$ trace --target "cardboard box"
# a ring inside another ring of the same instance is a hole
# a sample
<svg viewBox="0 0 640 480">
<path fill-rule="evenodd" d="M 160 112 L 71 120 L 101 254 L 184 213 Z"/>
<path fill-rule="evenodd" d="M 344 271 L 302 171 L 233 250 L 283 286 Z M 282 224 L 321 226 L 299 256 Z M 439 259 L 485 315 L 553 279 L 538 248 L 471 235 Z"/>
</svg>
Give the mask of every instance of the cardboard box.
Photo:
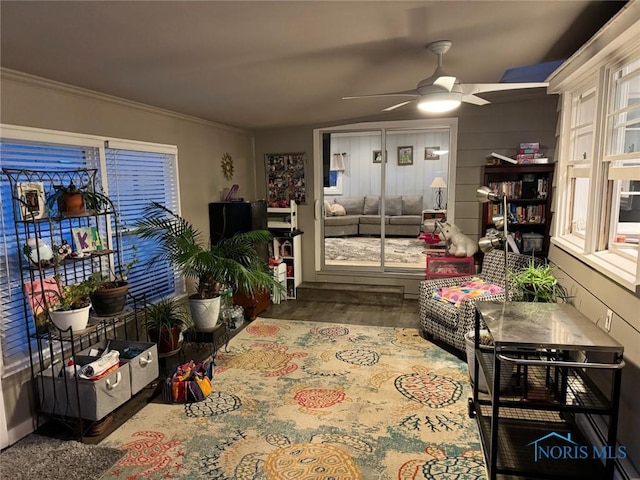
<svg viewBox="0 0 640 480">
<path fill-rule="evenodd" d="M 64 371 L 60 377 L 63 365 L 60 361 L 39 374 L 38 381 L 40 404 L 40 411 L 49 414 L 61 415 L 68 417 L 79 417 L 87 420 L 98 421 L 130 399 L 131 395 L 130 379 L 128 365 L 121 363 L 119 368 L 101 379 L 94 381 L 66 377 Z M 76 356 L 76 364 L 81 366 L 93 361 L 96 357 L 88 357 Z M 80 407 L 78 409 L 78 398 Z"/>
<path fill-rule="evenodd" d="M 82 355 L 89 355 L 93 349 L 99 350 L 100 355 L 107 347 L 111 350 L 117 350 L 120 355 L 120 361 L 129 367 L 129 373 L 131 389 L 131 395 L 134 395 L 159 377 L 159 359 L 156 344 L 151 342 L 142 342 L 118 340 L 104 340 L 79 353 Z"/>
<path fill-rule="evenodd" d="M 462 257 L 448 256 L 444 253 L 430 252 L 426 256 L 426 279 L 442 278 L 451 277 L 469 276 L 475 274 L 475 268 L 474 257 Z"/>
</svg>

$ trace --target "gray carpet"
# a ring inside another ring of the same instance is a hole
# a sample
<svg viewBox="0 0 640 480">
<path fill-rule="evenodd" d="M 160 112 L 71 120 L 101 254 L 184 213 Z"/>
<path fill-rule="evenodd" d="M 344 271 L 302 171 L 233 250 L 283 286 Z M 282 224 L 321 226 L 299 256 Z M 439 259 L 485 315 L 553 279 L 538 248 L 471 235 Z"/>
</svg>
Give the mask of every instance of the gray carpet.
<svg viewBox="0 0 640 480">
<path fill-rule="evenodd" d="M 374 261 L 380 258 L 380 239 L 371 237 L 336 237 L 332 238 L 325 238 L 325 260 L 362 261 Z M 424 241 L 413 238 L 385 238 L 385 262 L 412 263 L 424 263 L 426 246 Z"/>
<path fill-rule="evenodd" d="M 83 444 L 75 441 L 64 441 L 33 434 L 23 439 L 0 454 L 0 477 L 4 479 L 21 480 L 98 480 L 106 472 L 123 456 L 124 452 L 114 448 Z"/>
</svg>

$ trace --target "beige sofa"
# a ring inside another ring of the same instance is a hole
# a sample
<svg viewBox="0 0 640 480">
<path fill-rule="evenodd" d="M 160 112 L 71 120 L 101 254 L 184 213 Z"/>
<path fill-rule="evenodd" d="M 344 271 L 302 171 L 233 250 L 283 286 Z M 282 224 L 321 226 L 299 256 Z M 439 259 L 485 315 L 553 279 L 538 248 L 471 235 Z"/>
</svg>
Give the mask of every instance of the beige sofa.
<svg viewBox="0 0 640 480">
<path fill-rule="evenodd" d="M 332 202 L 325 203 L 324 233 L 325 237 L 364 235 L 381 236 L 380 196 L 375 195 L 366 195 L 354 197 L 335 197 Z M 417 236 L 421 233 L 423 202 L 423 197 L 419 195 L 401 195 L 397 196 L 386 196 L 385 201 L 385 235 L 390 236 Z M 333 204 L 340 204 L 343 209 L 334 209 Z"/>
</svg>

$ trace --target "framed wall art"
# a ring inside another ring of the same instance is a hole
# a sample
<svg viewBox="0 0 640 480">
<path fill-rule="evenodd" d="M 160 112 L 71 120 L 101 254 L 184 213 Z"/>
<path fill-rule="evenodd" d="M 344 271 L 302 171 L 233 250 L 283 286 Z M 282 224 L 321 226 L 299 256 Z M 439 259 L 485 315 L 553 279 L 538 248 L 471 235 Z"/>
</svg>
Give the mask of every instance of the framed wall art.
<svg viewBox="0 0 640 480">
<path fill-rule="evenodd" d="M 399 146 L 398 149 L 397 165 L 402 166 L 413 165 L 413 146 Z"/>
<path fill-rule="evenodd" d="M 435 152 L 440 152 L 440 147 L 438 146 L 433 146 L 431 147 L 425 147 L 425 151 L 424 160 L 438 160 L 440 159 L 440 155 Z"/>
<path fill-rule="evenodd" d="M 372 155 L 373 163 L 376 164 L 381 164 L 382 162 L 382 150 L 373 150 Z"/>
<path fill-rule="evenodd" d="M 46 214 L 46 203 L 43 182 L 24 182 L 20 183 L 17 183 L 17 193 L 18 195 L 22 220 L 33 220 L 45 218 Z"/>
<path fill-rule="evenodd" d="M 306 190 L 305 173 L 306 155 L 303 151 L 302 153 L 287 153 L 265 154 L 265 162 L 267 189 L 267 202 L 269 207 L 288 207 L 292 199 L 299 205 L 306 203 Z"/>
</svg>

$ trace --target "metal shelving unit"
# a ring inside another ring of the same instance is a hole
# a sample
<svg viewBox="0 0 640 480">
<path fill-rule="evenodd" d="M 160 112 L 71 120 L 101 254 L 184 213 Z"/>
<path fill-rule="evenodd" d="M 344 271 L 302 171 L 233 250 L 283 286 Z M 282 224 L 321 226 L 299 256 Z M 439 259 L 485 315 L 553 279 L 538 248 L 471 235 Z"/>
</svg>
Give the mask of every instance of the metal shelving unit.
<svg viewBox="0 0 640 480">
<path fill-rule="evenodd" d="M 109 210 L 98 211 L 92 210 L 76 215 L 61 213 L 55 208 L 45 209 L 44 200 L 54 192 L 56 186 L 88 186 L 93 191 L 98 191 L 97 169 L 57 170 L 22 170 L 4 168 L 3 172 L 8 178 L 11 189 L 16 242 L 20 250 L 30 239 L 39 239 L 51 246 L 66 244 L 73 245 L 73 229 L 90 227 L 96 229 L 102 243 L 100 251 L 93 251 L 81 257 L 42 261 L 40 248 L 35 249 L 35 263 L 19 251 L 17 255 L 22 284 L 37 284 L 44 286 L 44 280 L 58 275 L 64 285 L 76 283 L 96 272 L 104 275 L 117 270 L 121 264 L 118 224 L 115 211 Z M 124 311 L 111 317 L 90 317 L 88 326 L 81 331 L 60 330 L 52 323 L 46 308 L 36 315 L 32 308 L 30 295 L 25 293 L 23 303 L 26 336 L 33 340 L 28 342 L 31 375 L 38 412 L 67 426 L 81 439 L 97 419 L 87 422 L 86 399 L 82 399 L 83 381 L 59 374 L 66 364 L 88 348 L 111 339 L 140 340 L 139 315 L 145 300 L 131 297 L 130 306 Z M 36 215 L 29 212 L 20 189 L 26 184 L 42 189 Z M 45 290 L 32 294 L 43 308 L 48 305 Z M 43 419 L 38 415 L 35 428 L 40 426 Z"/>
<path fill-rule="evenodd" d="M 600 458 L 598 452 L 615 452 L 621 377 L 621 370 L 624 366 L 622 346 L 569 305 L 527 302 L 478 302 L 475 329 L 475 372 L 473 398 L 469 398 L 469 416 L 476 417 L 490 478 L 495 479 L 499 474 L 525 477 L 567 479 L 613 479 L 615 457 Z M 594 451 L 594 446 L 588 444 L 575 418 L 583 413 L 609 416 L 609 425 L 603 450 Z M 477 339 L 484 321 L 495 342 L 492 349 L 481 349 Z M 494 379 L 499 378 L 501 369 L 514 366 L 515 373 L 508 387 L 503 389 Z M 480 373 L 485 375 L 489 389 L 488 395 L 477 391 Z M 591 377 L 595 371 L 604 372 L 596 383 Z M 555 452 L 546 457 L 543 452 Z M 597 357 L 598 361 L 591 361 L 590 357 Z"/>
</svg>

